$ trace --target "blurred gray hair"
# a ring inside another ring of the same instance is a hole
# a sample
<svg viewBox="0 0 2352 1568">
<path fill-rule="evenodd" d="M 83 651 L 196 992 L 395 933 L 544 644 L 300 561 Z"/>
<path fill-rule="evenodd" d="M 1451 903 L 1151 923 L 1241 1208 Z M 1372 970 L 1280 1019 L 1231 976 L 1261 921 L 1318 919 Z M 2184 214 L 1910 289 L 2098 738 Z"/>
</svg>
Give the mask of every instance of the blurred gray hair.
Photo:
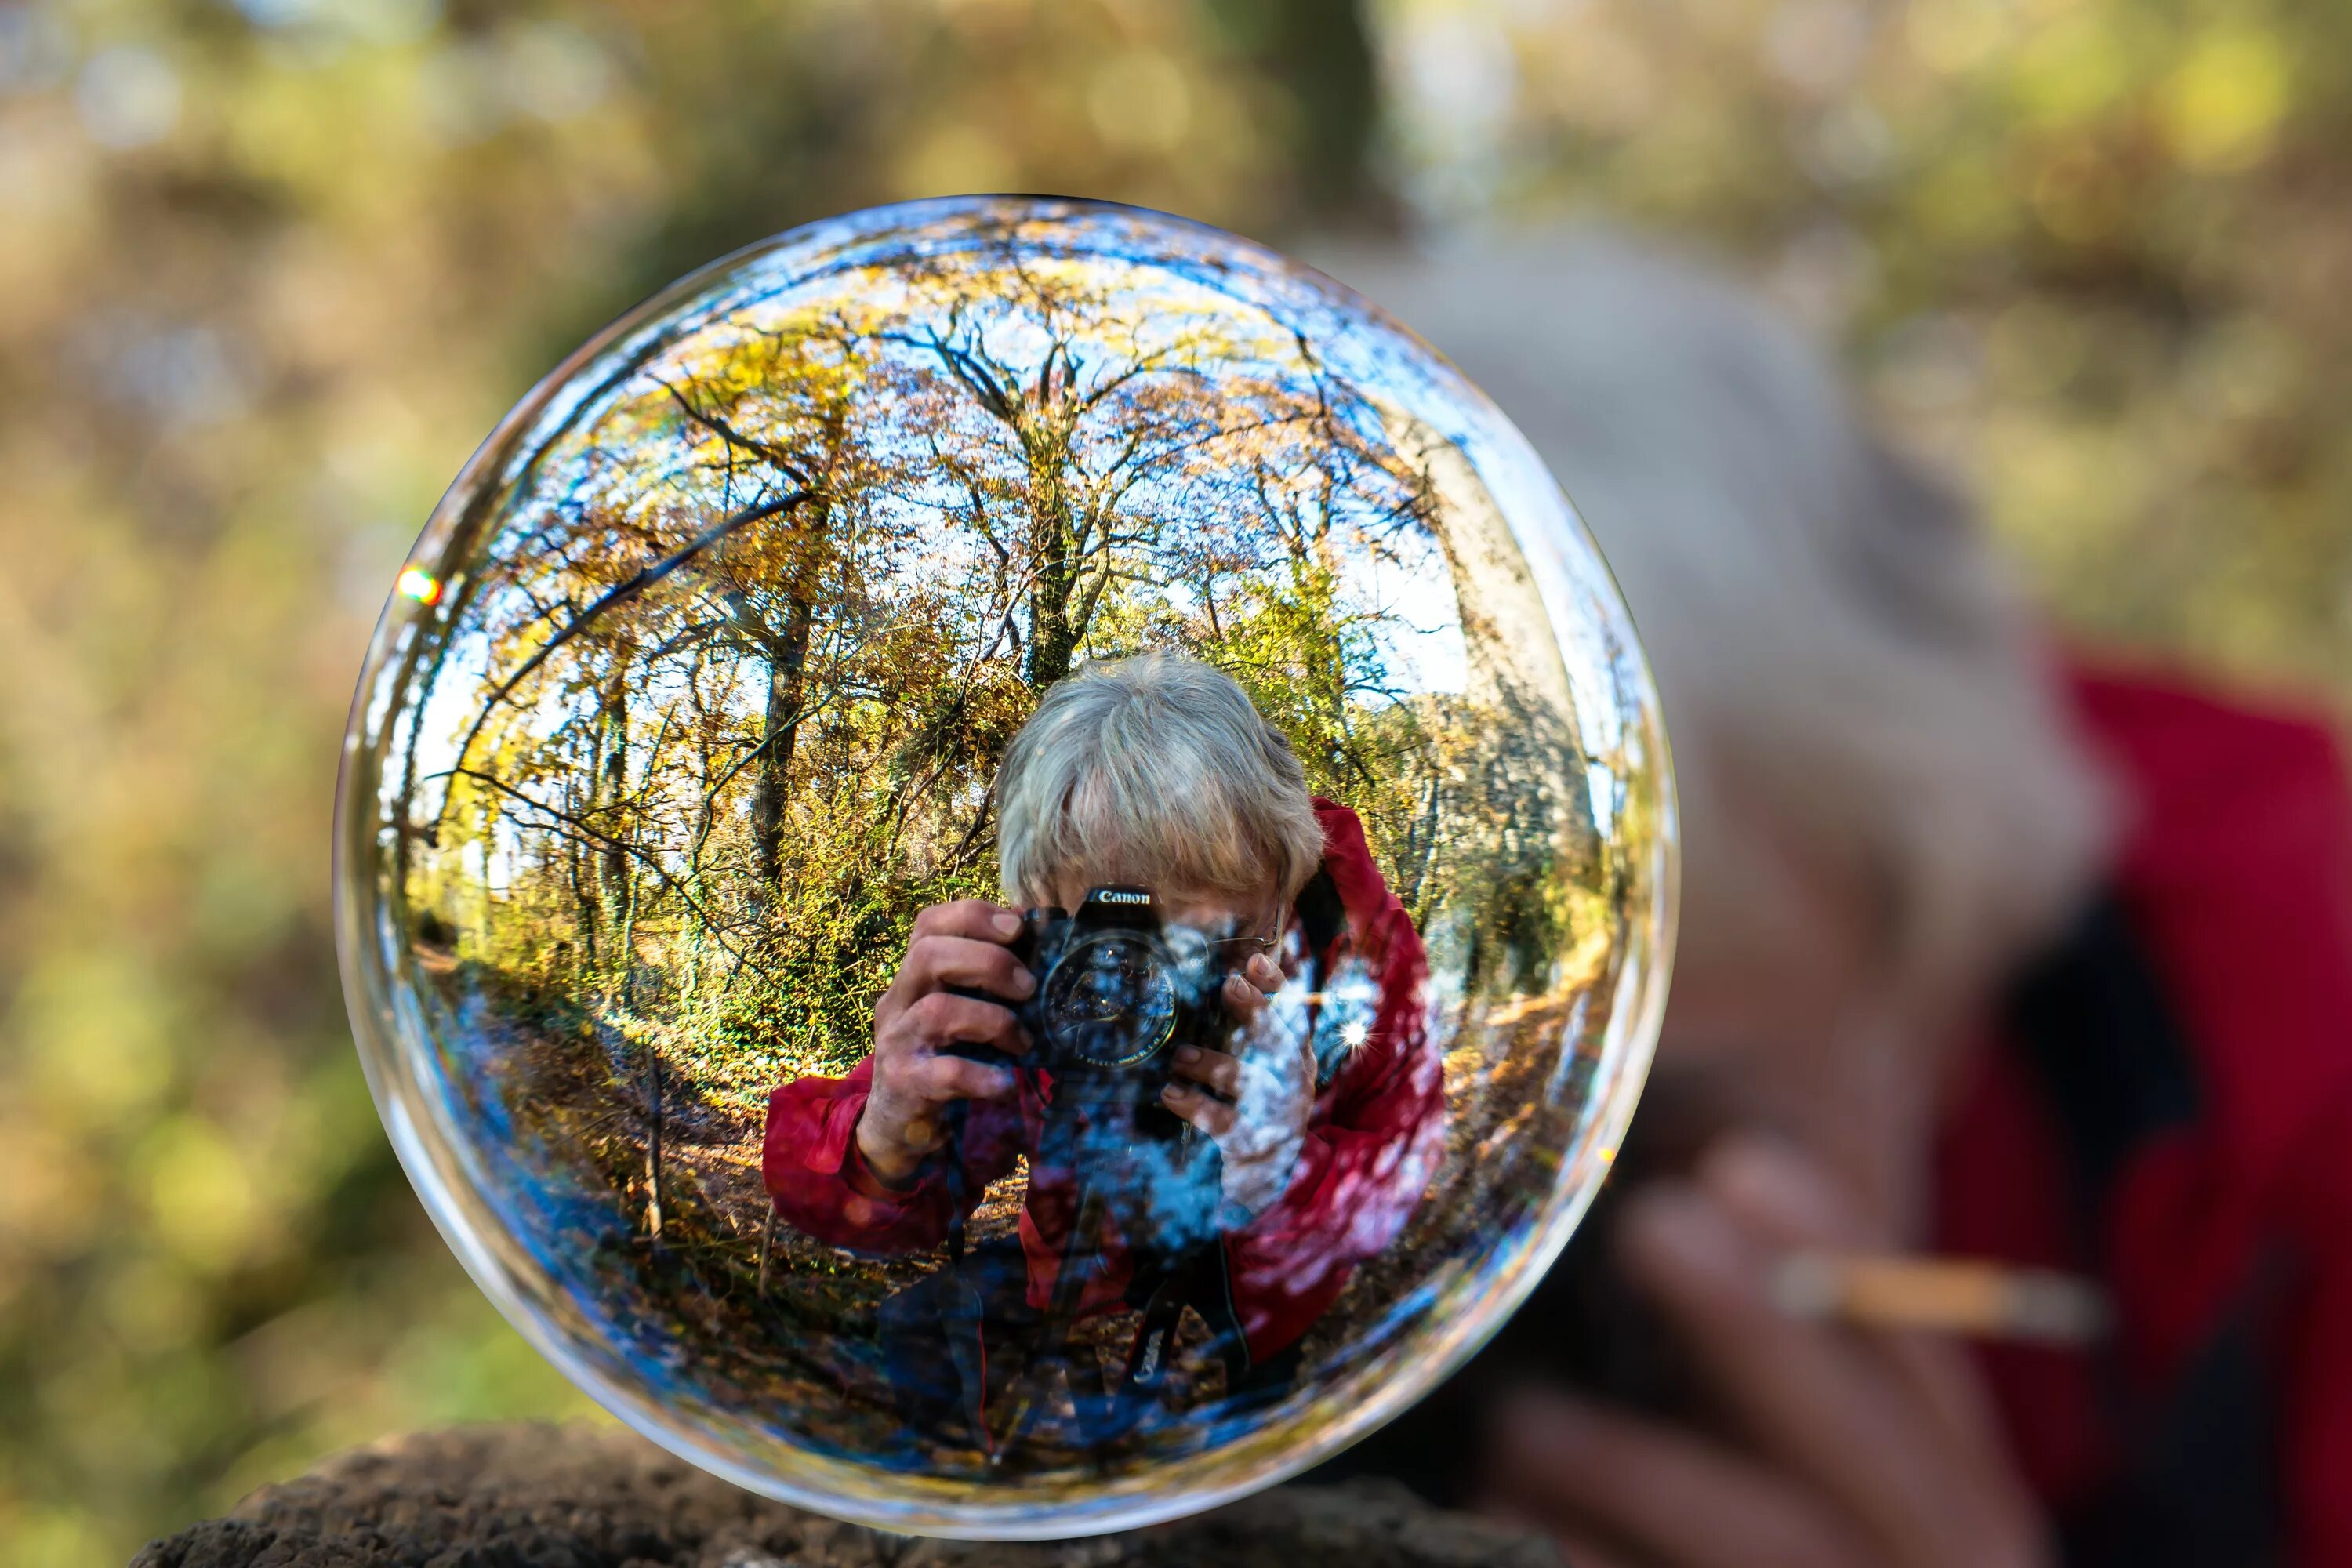
<svg viewBox="0 0 2352 1568">
<path fill-rule="evenodd" d="M 1263 718 L 1234 679 L 1200 661 L 1162 652 L 1088 664 L 1051 688 L 1007 750 L 996 780 L 1001 882 L 1006 900 L 1020 904 L 1048 904 L 1061 885 L 1127 883 L 1175 893 L 1256 897 L 1271 883 L 1286 906 L 1314 874 L 1324 851 L 1304 770 L 1283 736 Z"/>
<path fill-rule="evenodd" d="M 2108 837 L 2104 784 L 2068 731 L 2049 658 L 1961 500 L 1870 436 L 1820 353 L 1750 294 L 1675 256 L 1605 230 L 1572 229 L 1442 257 L 1335 261 L 1340 273 L 1431 339 L 1505 408 L 1568 489 L 1623 588 L 1660 685 L 1683 802 L 1685 958 L 1754 950 L 1774 914 L 1759 834 L 1868 890 L 1883 909 L 1884 938 L 1901 984 L 1981 985 L 2073 913 L 2103 858 Z"/>
</svg>

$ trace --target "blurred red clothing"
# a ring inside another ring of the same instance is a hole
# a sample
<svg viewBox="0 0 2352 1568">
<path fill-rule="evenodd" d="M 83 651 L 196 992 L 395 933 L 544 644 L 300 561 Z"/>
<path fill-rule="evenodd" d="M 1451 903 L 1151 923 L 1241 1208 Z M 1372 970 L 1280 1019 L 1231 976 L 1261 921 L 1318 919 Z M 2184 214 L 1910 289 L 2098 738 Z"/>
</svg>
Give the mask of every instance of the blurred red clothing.
<svg viewBox="0 0 2352 1568">
<path fill-rule="evenodd" d="M 2137 1441 L 2132 1397 L 2189 1384 L 2229 1321 L 2252 1311 L 2260 1348 L 2242 1382 L 2263 1378 L 2277 1401 L 2269 1436 L 2276 1456 L 2214 1454 L 2271 1476 L 2289 1561 L 2306 1565 L 2352 1565 L 2352 790 L 2326 725 L 2313 719 L 2260 712 L 2186 688 L 2141 679 L 2079 674 L 2070 687 L 2081 726 L 2125 788 L 2131 815 L 2113 887 L 2182 1047 L 2190 1113 L 2141 1120 L 2089 1213 L 2073 1224 L 2064 1194 L 2082 1151 L 2010 1039 L 1976 1054 L 1938 1144 L 1937 1244 L 1951 1252 L 2103 1273 L 2118 1302 L 2119 1355 L 2105 1364 L 2084 1354 L 2015 1347 L 1986 1348 L 1983 1361 L 2021 1467 L 2058 1515 L 2110 1487 Z M 2136 1071 L 2115 1073 L 2109 1109 L 2127 1117 Z"/>
<path fill-rule="evenodd" d="M 1367 1034 L 1318 1093 L 1294 1176 L 1282 1198 L 1223 1240 L 1234 1308 L 1252 1363 L 1262 1363 L 1293 1344 L 1339 1294 L 1355 1265 L 1389 1245 L 1416 1205 L 1441 1149 L 1444 1115 L 1441 1065 L 1425 1037 L 1426 954 L 1404 909 L 1382 879 L 1352 810 L 1318 798 L 1314 805 L 1326 839 L 1323 868 L 1338 895 L 1346 923 L 1322 958 L 1327 994 L 1356 976 L 1374 986 L 1377 999 Z M 871 1058 L 843 1078 L 803 1077 L 772 1094 L 763 1150 L 763 1181 L 782 1219 L 822 1242 L 859 1250 L 899 1255 L 940 1246 L 950 1227 L 950 1183 L 937 1156 L 912 1187 L 892 1192 L 864 1171 L 853 1137 L 871 1086 Z M 976 1203 L 982 1185 L 1013 1171 L 1016 1156 L 1034 1152 L 1053 1088 L 1050 1073 L 1020 1069 L 1016 1104 L 972 1104 L 961 1145 L 968 1192 Z M 1075 1207 L 1068 1173 L 1034 1170 L 1020 1224 L 1032 1307 L 1047 1307 Z M 1131 1259 L 1115 1244 L 1106 1247 L 1080 1300 L 1081 1314 L 1120 1306 L 1132 1274 Z"/>
</svg>

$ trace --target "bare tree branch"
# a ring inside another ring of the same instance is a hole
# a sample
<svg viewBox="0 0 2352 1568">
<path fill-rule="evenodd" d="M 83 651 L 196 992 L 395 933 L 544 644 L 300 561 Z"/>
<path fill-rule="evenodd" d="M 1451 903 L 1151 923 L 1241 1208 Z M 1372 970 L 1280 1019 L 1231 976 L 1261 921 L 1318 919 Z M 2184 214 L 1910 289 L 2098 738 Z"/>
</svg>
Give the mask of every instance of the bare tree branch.
<svg viewBox="0 0 2352 1568">
<path fill-rule="evenodd" d="M 781 514 L 814 497 L 814 491 L 803 489 L 719 520 L 670 555 L 644 567 L 598 598 L 497 687 L 468 730 L 455 756 L 450 773 L 460 772 L 476 740 L 494 711 L 518 686 L 558 650 L 611 609 L 636 597 L 717 543 L 747 526 Z M 446 816 L 446 795 L 427 832 L 436 836 Z"/>
</svg>

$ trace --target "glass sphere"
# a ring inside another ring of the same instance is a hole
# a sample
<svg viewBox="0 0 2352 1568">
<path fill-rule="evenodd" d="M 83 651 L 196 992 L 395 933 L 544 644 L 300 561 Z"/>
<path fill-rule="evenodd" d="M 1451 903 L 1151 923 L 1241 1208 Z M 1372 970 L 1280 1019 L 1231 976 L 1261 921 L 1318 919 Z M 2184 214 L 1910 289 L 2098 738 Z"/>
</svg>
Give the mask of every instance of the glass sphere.
<svg viewBox="0 0 2352 1568">
<path fill-rule="evenodd" d="M 1675 840 L 1670 767 L 1643 658 L 1603 563 L 1553 479 L 1502 414 L 1422 342 L 1328 278 L 1226 233 L 1146 211 L 1074 201 L 977 196 L 872 209 L 792 232 L 715 263 L 635 310 L 567 360 L 509 414 L 457 479 L 401 573 L 368 653 L 346 742 L 337 828 L 338 941 L 358 1044 L 387 1129 L 423 1200 L 473 1277 L 530 1342 L 612 1412 L 683 1457 L 751 1489 L 842 1518 L 919 1533 L 1035 1539 L 1127 1528 L 1202 1509 L 1297 1473 L 1395 1415 L 1467 1357 L 1535 1284 L 1601 1182 L 1647 1068 L 1671 949 Z"/>
</svg>

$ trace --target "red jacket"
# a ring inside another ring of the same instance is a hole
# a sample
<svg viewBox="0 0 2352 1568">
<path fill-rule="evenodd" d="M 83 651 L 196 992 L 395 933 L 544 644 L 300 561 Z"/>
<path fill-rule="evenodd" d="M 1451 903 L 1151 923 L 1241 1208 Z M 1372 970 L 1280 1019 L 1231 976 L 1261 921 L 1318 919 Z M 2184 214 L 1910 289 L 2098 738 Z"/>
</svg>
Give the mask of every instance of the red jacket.
<svg viewBox="0 0 2352 1568">
<path fill-rule="evenodd" d="M 1938 1244 L 1948 1252 L 2102 1269 L 2118 1300 L 2121 1359 L 2129 1383 L 2153 1389 L 2178 1379 L 2267 1258 L 2287 1263 L 2266 1320 L 2289 1560 L 2310 1568 L 2352 1568 L 2352 792 L 2326 726 L 2310 720 L 2258 713 L 2183 689 L 2137 679 L 2080 676 L 2072 689 L 2082 730 L 2105 753 L 2133 807 L 2115 887 L 2171 1015 L 2198 1088 L 2196 1114 L 2134 1145 L 2111 1186 L 2086 1248 L 2066 1223 L 2067 1149 L 2046 1100 L 2013 1050 L 1980 1051 L 1944 1126 L 1937 1185 Z M 2084 1355 L 2004 1346 L 1981 1352 L 2020 1462 L 2044 1499 L 2061 1511 L 2106 1483 L 2132 1434 L 2103 1406 L 2105 1373 Z"/>
<path fill-rule="evenodd" d="M 1282 1198 L 1223 1240 L 1236 1313 L 1255 1363 L 1292 1345 L 1339 1294 L 1355 1264 L 1389 1245 L 1416 1205 L 1441 1151 L 1444 1120 L 1441 1066 L 1425 1036 L 1427 959 L 1408 916 L 1378 871 L 1354 813 L 1320 798 L 1314 805 L 1326 838 L 1323 867 L 1339 894 L 1347 926 L 1325 958 L 1326 994 L 1339 993 L 1352 975 L 1377 995 L 1368 1034 L 1319 1091 L 1293 1178 Z M 869 1252 L 901 1255 L 940 1246 L 950 1226 L 949 1183 L 936 1158 L 911 1188 L 893 1193 L 872 1180 L 856 1156 L 854 1132 L 872 1082 L 870 1058 L 844 1078 L 803 1077 L 772 1094 L 763 1150 L 763 1180 L 782 1218 L 821 1242 Z M 1050 1075 L 1023 1069 L 1014 1105 L 974 1104 L 961 1144 L 969 1193 L 1013 1171 L 1016 1156 L 1034 1152 L 1052 1088 Z M 1046 1307 L 1072 1217 L 1073 1195 L 1066 1174 L 1035 1172 L 1020 1222 L 1031 1305 Z M 1082 1314 L 1120 1305 L 1132 1268 L 1117 1244 L 1107 1247 L 1081 1300 Z"/>
</svg>

